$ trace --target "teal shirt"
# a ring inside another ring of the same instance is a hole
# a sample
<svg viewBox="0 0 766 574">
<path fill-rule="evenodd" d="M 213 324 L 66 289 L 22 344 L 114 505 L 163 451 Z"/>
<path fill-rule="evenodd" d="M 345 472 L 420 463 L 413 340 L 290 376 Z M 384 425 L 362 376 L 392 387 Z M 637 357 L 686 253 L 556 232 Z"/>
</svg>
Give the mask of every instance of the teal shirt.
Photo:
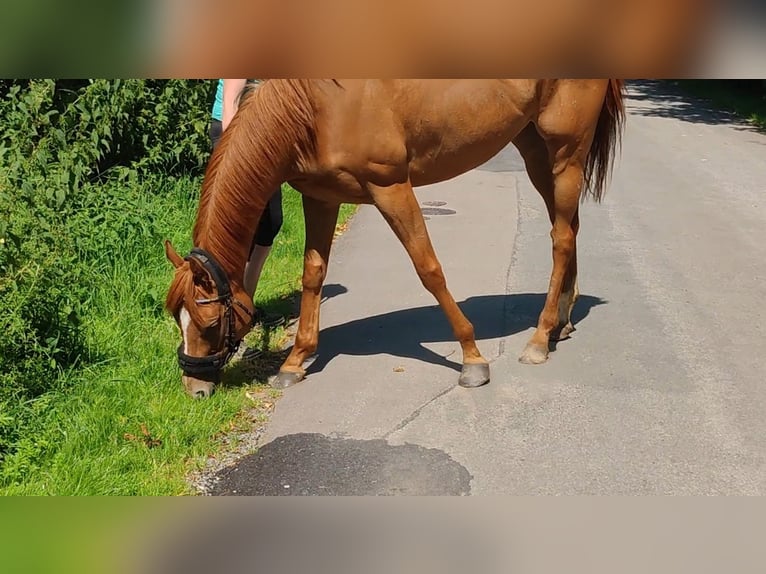
<svg viewBox="0 0 766 574">
<path fill-rule="evenodd" d="M 223 79 L 219 79 L 216 92 L 212 110 L 212 118 L 222 122 L 223 114 L 223 91 L 224 83 Z M 248 83 L 260 84 L 262 80 L 255 80 L 251 79 Z"/>
<path fill-rule="evenodd" d="M 219 121 L 222 121 L 223 107 L 223 79 L 219 79 L 218 81 L 216 93 L 214 102 L 212 110 L 212 118 Z"/>
</svg>

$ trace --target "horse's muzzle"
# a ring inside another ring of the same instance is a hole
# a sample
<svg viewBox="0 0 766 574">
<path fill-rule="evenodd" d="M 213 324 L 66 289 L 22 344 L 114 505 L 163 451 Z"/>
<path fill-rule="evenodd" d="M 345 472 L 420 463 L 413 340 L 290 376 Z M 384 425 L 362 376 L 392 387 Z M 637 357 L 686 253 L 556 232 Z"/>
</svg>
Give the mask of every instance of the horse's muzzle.
<svg viewBox="0 0 766 574">
<path fill-rule="evenodd" d="M 182 379 L 184 387 L 188 395 L 195 399 L 203 399 L 211 397 L 214 394 L 216 385 L 219 381 L 218 377 L 210 379 L 201 379 L 183 374 Z"/>
</svg>

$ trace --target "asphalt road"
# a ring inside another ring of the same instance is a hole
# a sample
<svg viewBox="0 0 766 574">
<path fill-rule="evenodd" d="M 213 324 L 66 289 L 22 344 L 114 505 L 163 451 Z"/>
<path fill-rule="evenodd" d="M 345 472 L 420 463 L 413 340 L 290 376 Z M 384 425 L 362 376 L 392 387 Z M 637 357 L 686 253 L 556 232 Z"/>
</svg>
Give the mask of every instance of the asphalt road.
<svg viewBox="0 0 766 574">
<path fill-rule="evenodd" d="M 304 382 L 287 390 L 279 401 L 257 453 L 218 473 L 214 494 L 479 494 L 762 494 L 766 493 L 766 316 L 766 136 L 650 82 L 630 85 L 629 114 L 622 148 L 604 203 L 583 205 L 578 248 L 580 299 L 575 309 L 576 329 L 571 339 L 559 343 L 546 364 L 533 367 L 516 362 L 542 307 L 551 267 L 549 225 L 542 201 L 529 183 L 516 150 L 510 147 L 478 170 L 418 192 L 450 289 L 475 326 L 481 350 L 491 362 L 491 383 L 477 390 L 457 387 L 459 351 L 441 311 L 421 285 L 405 252 L 373 207 L 363 207 L 334 248 L 327 285 L 333 296 L 322 305 L 319 355 Z"/>
</svg>

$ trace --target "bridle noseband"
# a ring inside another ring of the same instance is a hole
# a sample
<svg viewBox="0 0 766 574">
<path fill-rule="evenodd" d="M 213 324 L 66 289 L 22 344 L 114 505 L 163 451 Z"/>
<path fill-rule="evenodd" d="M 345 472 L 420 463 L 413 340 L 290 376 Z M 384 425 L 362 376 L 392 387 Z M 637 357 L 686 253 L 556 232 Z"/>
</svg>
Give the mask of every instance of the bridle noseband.
<svg viewBox="0 0 766 574">
<path fill-rule="evenodd" d="M 215 373 L 222 369 L 239 348 L 239 341 L 235 340 L 235 319 L 232 306 L 236 304 L 250 316 L 251 325 L 254 319 L 254 314 L 243 304 L 233 297 L 228 279 L 220 265 L 211 254 L 200 248 L 194 247 L 185 260 L 195 259 L 209 272 L 216 286 L 218 296 L 211 298 L 194 300 L 198 304 L 222 303 L 224 307 L 224 321 L 226 325 L 226 331 L 223 349 L 216 353 L 202 357 L 196 357 L 188 355 L 183 351 L 183 342 L 178 348 L 178 363 L 183 372 L 190 375 L 202 375 Z"/>
</svg>

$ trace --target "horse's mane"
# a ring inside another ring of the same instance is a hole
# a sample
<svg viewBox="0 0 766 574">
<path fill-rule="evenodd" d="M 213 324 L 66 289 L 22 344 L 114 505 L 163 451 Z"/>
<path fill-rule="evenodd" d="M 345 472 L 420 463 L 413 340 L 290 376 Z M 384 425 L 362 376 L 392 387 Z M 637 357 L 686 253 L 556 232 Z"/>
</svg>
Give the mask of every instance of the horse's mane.
<svg viewBox="0 0 766 574">
<path fill-rule="evenodd" d="M 285 171 L 291 163 L 300 162 L 312 155 L 315 149 L 314 108 L 309 82 L 305 80 L 280 80 L 265 80 L 256 90 L 246 87 L 241 96 L 238 111 L 223 135 L 208 164 L 201 192 L 196 224 L 193 233 L 194 244 L 207 250 L 215 256 L 229 275 L 243 263 L 257 224 L 257 218 L 265 206 L 272 192 L 284 181 Z"/>
</svg>

